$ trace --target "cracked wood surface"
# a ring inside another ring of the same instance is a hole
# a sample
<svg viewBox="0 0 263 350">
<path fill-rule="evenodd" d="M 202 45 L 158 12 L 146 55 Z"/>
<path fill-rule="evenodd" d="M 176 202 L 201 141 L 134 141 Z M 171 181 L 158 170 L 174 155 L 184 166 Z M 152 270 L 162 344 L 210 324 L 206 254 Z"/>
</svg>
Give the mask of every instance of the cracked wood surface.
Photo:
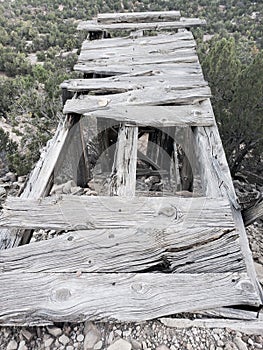
<svg viewBox="0 0 263 350">
<path fill-rule="evenodd" d="M 236 305 L 245 304 L 258 306 L 260 301 L 253 285 L 245 273 L 185 274 L 154 274 L 150 273 L 138 274 L 131 273 L 111 274 L 95 274 L 29 273 L 6 273 L 0 274 L 0 323 L 8 324 L 27 325 L 47 324 L 54 322 L 78 322 L 89 320 L 143 321 L 166 315 L 175 314 L 181 312 L 190 312 L 228 305 Z"/>
<path fill-rule="evenodd" d="M 142 22 L 163 21 L 178 20 L 181 16 L 180 11 L 150 11 L 148 12 L 137 12 L 115 13 L 108 13 L 98 14 L 97 17 L 97 21 L 100 23 L 116 23 L 123 22 L 127 23 L 134 22 Z"/>
<path fill-rule="evenodd" d="M 196 228 L 201 227 L 218 227 L 218 221 L 221 228 L 228 228 L 232 226 L 233 222 L 230 207 L 228 201 L 224 199 L 211 199 L 203 197 L 189 198 L 185 198 L 161 197 L 157 198 L 147 197 L 139 198 L 105 197 L 101 196 L 97 197 L 84 196 L 78 197 L 71 195 L 56 197 L 50 197 L 39 200 L 24 200 L 14 197 L 8 197 L 0 221 L 0 226 L 7 227 L 33 228 L 37 229 L 74 230 L 109 228 L 129 228 L 140 227 L 171 228 L 184 230 L 188 227 Z"/>
</svg>

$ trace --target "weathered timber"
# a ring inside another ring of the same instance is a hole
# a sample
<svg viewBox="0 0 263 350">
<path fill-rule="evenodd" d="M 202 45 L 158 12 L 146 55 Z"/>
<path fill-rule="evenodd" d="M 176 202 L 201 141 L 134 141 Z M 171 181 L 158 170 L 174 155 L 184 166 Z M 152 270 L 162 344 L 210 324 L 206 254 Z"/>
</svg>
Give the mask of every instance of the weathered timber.
<svg viewBox="0 0 263 350">
<path fill-rule="evenodd" d="M 237 308 L 225 307 L 212 309 L 210 310 L 205 310 L 197 312 L 197 314 L 198 314 L 209 317 L 210 318 L 221 318 L 237 320 L 259 320 L 259 313 L 257 309 L 252 310 L 248 310 L 244 308 L 243 309 L 239 307 Z"/>
<path fill-rule="evenodd" d="M 148 30 L 152 31 L 153 30 L 157 31 L 164 30 L 168 30 L 186 28 L 192 27 L 203 26 L 207 23 L 205 22 L 207 21 L 196 18 L 181 18 L 180 20 L 171 22 L 163 22 L 141 23 L 121 23 L 105 24 L 97 23 L 94 21 L 86 21 L 80 22 L 77 28 L 79 30 L 84 30 L 90 32 L 118 31 L 121 30 L 129 31 L 144 30 L 144 31 Z"/>
<path fill-rule="evenodd" d="M 260 301 L 253 286 L 245 273 L 187 274 L 124 274 L 97 274 L 21 273 L 0 273 L 0 323 L 9 324 L 26 325 L 49 324 L 53 322 L 79 322 L 87 320 L 98 320 L 141 321 L 181 312 L 193 312 L 197 310 L 209 309 L 226 305 L 245 304 L 258 306 Z"/>
<path fill-rule="evenodd" d="M 245 226 L 248 226 L 257 220 L 263 218 L 263 200 L 255 205 L 243 211 L 242 214 Z"/>
<path fill-rule="evenodd" d="M 159 46 L 159 44 L 167 44 L 175 41 L 180 42 L 189 40 L 191 41 L 194 39 L 193 34 L 189 31 L 183 31 L 176 33 L 167 33 L 165 34 L 159 33 L 155 36 L 148 36 L 138 37 L 134 38 L 133 36 L 119 37 L 111 38 L 96 40 L 85 40 L 82 45 L 81 50 L 88 50 L 90 49 L 103 50 L 106 48 L 113 48 L 126 47 L 132 45 L 154 45 Z"/>
<path fill-rule="evenodd" d="M 136 178 L 137 156 L 138 127 L 131 126 L 127 126 L 123 123 L 120 127 L 118 137 L 115 153 L 111 176 L 110 187 L 110 195 L 114 196 L 135 197 Z"/>
<path fill-rule="evenodd" d="M 163 270 L 167 272 L 193 273 L 214 272 L 220 273 L 227 272 L 244 272 L 245 268 L 238 240 L 238 234 L 230 224 L 228 228 L 219 228 L 215 222 L 213 227 L 207 228 L 204 224 L 197 227 L 184 227 L 180 224 L 178 229 L 164 228 L 111 229 L 84 231 L 73 231 L 51 240 L 38 242 L 0 252 L 0 272 L 74 272 L 79 271 L 92 273 L 97 272 L 144 272 L 148 269 Z"/>
<path fill-rule="evenodd" d="M 178 75 L 171 73 L 170 75 L 164 74 L 159 71 L 153 71 L 151 75 L 147 76 L 121 76 L 123 75 L 108 78 L 100 79 L 92 78 L 94 79 L 75 79 L 64 81 L 61 85 L 62 88 L 74 92 L 87 92 L 95 94 L 120 93 L 126 92 L 132 90 L 138 89 L 144 87 L 151 87 L 156 84 L 169 87 L 173 89 L 181 89 L 201 87 L 207 86 L 208 84 L 204 79 L 202 75 L 188 76 L 189 75 L 183 76 L 180 72 Z"/>
<path fill-rule="evenodd" d="M 105 24 L 112 23 L 123 23 L 121 22 L 128 23 L 141 22 L 164 21 L 171 21 L 179 19 L 181 17 L 180 12 L 181 11 L 151 11 L 149 12 L 137 12 L 115 13 L 107 13 L 99 14 L 97 15 L 97 19 L 98 23 L 107 23 Z"/>
<path fill-rule="evenodd" d="M 173 328 L 173 327 L 177 328 L 181 328 L 185 329 L 194 327 L 201 328 L 220 328 L 229 329 L 240 332 L 250 335 L 252 334 L 257 335 L 263 335 L 263 320 L 239 320 L 219 319 L 211 318 L 203 319 L 205 318 L 192 320 L 188 319 L 170 318 L 162 318 L 160 321 L 167 327 Z"/>
<path fill-rule="evenodd" d="M 163 228 L 168 227 L 177 229 L 182 228 L 203 226 L 208 227 L 216 227 L 220 221 L 222 228 L 228 228 L 233 224 L 231 212 L 229 204 L 226 199 L 211 199 L 203 197 L 193 198 L 146 198 L 132 198 L 110 197 L 68 196 L 45 198 L 41 200 L 24 200 L 13 197 L 8 197 L 0 221 L 0 226 L 4 227 L 39 228 L 62 230 L 74 230 L 104 228 L 120 228 L 149 227 Z"/>
<path fill-rule="evenodd" d="M 262 289 L 257 279 L 251 251 L 250 252 L 249 244 L 244 225 L 239 205 L 236 198 L 234 187 L 232 181 L 231 176 L 220 137 L 217 126 L 216 125 L 208 127 L 196 127 L 194 131 L 196 139 L 196 145 L 198 152 L 200 164 L 202 187 L 205 195 L 211 197 L 218 197 L 222 196 L 227 198 L 231 204 L 232 214 L 235 224 L 240 236 L 240 244 L 242 251 L 248 274 L 258 293 L 263 303 L 263 296 Z"/>
<path fill-rule="evenodd" d="M 23 199 L 27 198 L 36 199 L 41 197 L 47 195 L 52 185 L 53 172 L 60 153 L 67 138 L 70 128 L 75 121 L 69 116 L 67 116 L 64 122 L 59 125 L 53 138 L 48 142 L 47 146 L 43 149 L 39 160 L 31 173 L 24 189 L 20 197 Z M 26 241 L 30 235 L 30 231 L 24 232 L 20 230 L 0 230 L 0 245 L 1 249 L 4 249 L 19 245 L 23 240 Z"/>
<path fill-rule="evenodd" d="M 173 43 L 161 45 L 150 45 L 146 46 L 140 45 L 133 45 L 126 47 L 114 48 L 110 48 L 102 50 L 86 50 L 82 51 L 78 58 L 78 62 L 86 62 L 97 61 L 99 62 L 103 60 L 111 62 L 114 60 L 117 62 L 124 59 L 131 60 L 139 59 L 144 56 L 146 60 L 147 59 L 152 57 L 155 58 L 159 58 L 161 55 L 163 58 L 170 57 L 181 57 L 190 56 L 195 53 L 195 49 L 194 41 L 187 40 L 185 43 L 177 44 L 179 43 Z"/>
<path fill-rule="evenodd" d="M 194 75 L 202 73 L 200 67 L 196 61 L 196 57 L 188 59 L 179 59 L 172 64 L 169 62 L 152 63 L 147 65 L 142 62 L 140 63 L 124 62 L 117 64 L 112 64 L 109 66 L 101 65 L 96 62 L 91 64 L 85 63 L 79 63 L 74 66 L 74 70 L 87 74 L 103 75 L 103 77 L 112 76 L 123 74 L 127 74 L 138 75 L 144 76 L 151 75 L 153 71 L 163 71 L 169 74 L 169 71 L 172 71 L 171 75 L 175 73 L 183 75 Z"/>
</svg>

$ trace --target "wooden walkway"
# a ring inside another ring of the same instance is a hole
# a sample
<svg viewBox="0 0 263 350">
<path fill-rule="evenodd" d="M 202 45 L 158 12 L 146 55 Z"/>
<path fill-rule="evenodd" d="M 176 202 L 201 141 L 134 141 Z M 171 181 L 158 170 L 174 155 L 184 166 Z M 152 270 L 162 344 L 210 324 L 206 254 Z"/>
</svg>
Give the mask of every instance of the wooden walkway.
<svg viewBox="0 0 263 350">
<path fill-rule="evenodd" d="M 45 148 L 20 197 L 16 198 L 8 197 L 0 220 L 0 324 L 35 325 L 64 321 L 103 320 L 140 321 L 185 312 L 201 312 L 207 315 L 257 319 L 257 312 L 262 304 L 262 290 L 257 280 L 244 226 L 210 101 L 211 92 L 203 76 L 196 52 L 196 44 L 189 27 L 205 24 L 202 20 L 181 18 L 179 11 L 97 15 L 97 20 L 80 23 L 79 29 L 88 31 L 88 38 L 83 44 L 75 70 L 83 73 L 83 78 L 66 81 L 62 84 L 65 121 L 59 125 L 55 135 Z M 86 188 L 93 172 L 84 138 L 86 125 L 96 119 L 101 158 L 105 156 L 101 168 L 108 185 L 104 194 L 99 196 L 51 195 L 51 188 L 63 177 L 64 181 L 73 180 L 82 188 Z M 138 178 L 147 171 L 160 177 L 167 175 L 171 193 L 158 190 L 147 192 L 138 189 Z M 50 240 L 27 244 L 34 229 L 53 229 L 64 234 Z M 141 151 L 138 146 L 144 136 L 146 142 L 146 152 Z M 147 162 L 148 169 L 139 167 L 139 162 Z M 121 30 L 125 37 L 116 36 Z M 251 309 L 243 312 L 242 307 Z"/>
</svg>

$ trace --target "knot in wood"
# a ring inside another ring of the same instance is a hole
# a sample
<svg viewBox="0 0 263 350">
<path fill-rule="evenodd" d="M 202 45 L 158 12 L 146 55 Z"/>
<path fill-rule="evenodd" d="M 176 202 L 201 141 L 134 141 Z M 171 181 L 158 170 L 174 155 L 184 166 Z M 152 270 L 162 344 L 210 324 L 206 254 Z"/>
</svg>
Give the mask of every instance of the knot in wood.
<svg viewBox="0 0 263 350">
<path fill-rule="evenodd" d="M 135 292 L 139 294 L 146 294 L 148 289 L 145 286 L 142 282 L 135 282 L 137 283 L 133 283 L 131 286 L 131 289 Z"/>
<path fill-rule="evenodd" d="M 51 300 L 58 302 L 62 302 L 66 301 L 71 298 L 71 293 L 69 289 L 65 288 L 61 288 L 52 292 Z"/>
<path fill-rule="evenodd" d="M 176 208 L 172 206 L 165 206 L 167 207 L 163 207 L 159 209 L 158 214 L 159 215 L 163 215 L 167 217 L 173 217 L 173 215 L 175 220 L 177 217 L 177 208 Z"/>
</svg>

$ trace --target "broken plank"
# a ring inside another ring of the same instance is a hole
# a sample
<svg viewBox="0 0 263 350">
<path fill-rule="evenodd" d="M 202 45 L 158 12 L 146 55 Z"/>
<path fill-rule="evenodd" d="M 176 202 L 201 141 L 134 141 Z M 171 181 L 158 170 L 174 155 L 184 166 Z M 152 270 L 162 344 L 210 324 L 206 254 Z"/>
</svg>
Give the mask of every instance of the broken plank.
<svg viewBox="0 0 263 350">
<path fill-rule="evenodd" d="M 141 321 L 181 312 L 193 312 L 197 310 L 209 309 L 226 305 L 246 304 L 258 306 L 260 301 L 247 275 L 243 273 L 205 274 L 152 274 L 148 273 L 142 274 L 82 274 L 38 273 L 0 273 L 0 323 L 22 325 L 38 325 L 56 322 L 79 322 L 87 320 L 130 321 Z"/>
<path fill-rule="evenodd" d="M 179 19 L 181 17 L 180 12 L 181 11 L 151 11 L 147 12 L 137 12 L 115 13 L 107 13 L 99 14 L 97 15 L 97 19 L 98 23 L 108 24 L 109 23 L 119 23 L 123 22 L 128 23 L 141 22 L 164 21 L 171 21 Z"/>
<path fill-rule="evenodd" d="M 196 327 L 199 328 L 206 328 L 204 329 L 213 328 L 220 329 L 220 328 L 233 330 L 237 332 L 241 332 L 245 334 L 252 335 L 263 335 L 263 320 L 234 320 L 224 319 L 206 318 L 190 320 L 191 319 L 169 318 L 163 318 L 159 320 L 167 327 L 171 328 L 184 329 Z"/>
<path fill-rule="evenodd" d="M 8 197 L 4 207 L 3 213 L 0 219 L 0 226 L 4 227 L 39 228 L 61 230 L 74 230 L 104 228 L 120 228 L 149 227 L 149 225 L 158 228 L 173 227 L 178 229 L 178 227 L 198 227 L 198 225 L 204 225 L 207 227 L 213 227 L 220 222 L 220 226 L 228 228 L 232 225 L 232 217 L 229 202 L 225 199 L 211 199 L 203 197 L 195 198 L 146 198 L 137 198 L 105 197 L 101 196 L 97 197 L 82 196 L 80 197 L 67 195 L 69 196 L 43 198 L 42 200 L 24 200 L 14 197 Z"/>
<path fill-rule="evenodd" d="M 103 24 L 97 23 L 94 21 L 86 21 L 80 22 L 77 28 L 79 30 L 84 30 L 90 32 L 116 31 L 123 30 L 129 31 L 142 30 L 156 30 L 154 31 L 162 30 L 179 29 L 206 25 L 206 21 L 201 19 L 195 18 L 181 18 L 180 20 L 169 22 L 163 22 L 141 23 L 123 23 Z"/>
<path fill-rule="evenodd" d="M 0 272 L 74 272 L 79 271 L 92 273 L 97 272 L 144 272 L 148 269 L 167 272 L 194 273 L 208 273 L 239 272 L 246 271 L 239 245 L 237 233 L 230 224 L 228 228 L 221 228 L 218 223 L 209 229 L 204 225 L 197 227 L 190 227 L 186 228 L 181 225 L 176 229 L 167 228 L 163 229 L 153 228 L 89 230 L 69 232 L 53 239 L 30 244 L 0 252 Z"/>
<path fill-rule="evenodd" d="M 110 195 L 115 196 L 134 197 L 135 195 L 136 180 L 137 158 L 138 127 L 131 126 L 127 126 L 124 124 L 122 124 L 119 129 L 118 138 L 116 146 L 114 159 L 111 176 L 110 183 Z"/>
</svg>

